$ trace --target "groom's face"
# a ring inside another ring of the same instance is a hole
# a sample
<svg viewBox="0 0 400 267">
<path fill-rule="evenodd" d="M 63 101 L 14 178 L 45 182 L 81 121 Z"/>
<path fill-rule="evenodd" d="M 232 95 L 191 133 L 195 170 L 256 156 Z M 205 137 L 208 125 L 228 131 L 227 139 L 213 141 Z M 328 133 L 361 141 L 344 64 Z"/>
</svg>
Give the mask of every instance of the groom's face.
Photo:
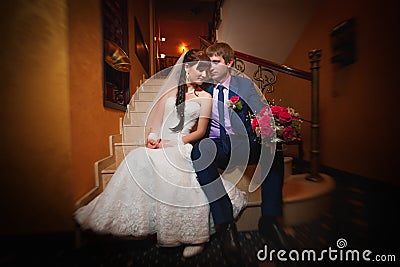
<svg viewBox="0 0 400 267">
<path fill-rule="evenodd" d="M 210 57 L 211 65 L 210 70 L 210 74 L 213 79 L 216 83 L 222 83 L 228 78 L 229 74 L 229 67 L 231 63 L 227 64 L 222 56 L 220 56 L 214 55 Z"/>
</svg>

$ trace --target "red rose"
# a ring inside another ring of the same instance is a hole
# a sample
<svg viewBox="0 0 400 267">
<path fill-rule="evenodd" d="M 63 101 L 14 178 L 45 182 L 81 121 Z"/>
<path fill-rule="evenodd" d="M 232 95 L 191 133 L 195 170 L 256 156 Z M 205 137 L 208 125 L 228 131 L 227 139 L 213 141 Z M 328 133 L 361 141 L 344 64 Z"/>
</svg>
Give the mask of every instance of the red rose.
<svg viewBox="0 0 400 267">
<path fill-rule="evenodd" d="M 279 114 L 282 112 L 287 112 L 287 108 L 286 108 L 279 106 L 272 106 L 271 109 L 272 113 L 274 117 L 279 117 Z"/>
<path fill-rule="evenodd" d="M 293 138 L 294 134 L 294 128 L 291 126 L 289 126 L 285 128 L 282 134 L 284 140 L 291 140 L 289 139 Z"/>
<path fill-rule="evenodd" d="M 279 119 L 282 123 L 286 123 L 292 121 L 293 119 L 291 115 L 287 112 L 287 108 L 286 111 L 281 111 L 279 114 Z"/>
<path fill-rule="evenodd" d="M 257 118 L 254 118 L 251 123 L 252 125 L 252 127 L 253 131 L 257 126 L 258 128 L 259 124 Z"/>
<path fill-rule="evenodd" d="M 230 101 L 234 104 L 238 103 L 239 99 L 239 96 L 234 96 L 230 98 Z"/>
</svg>

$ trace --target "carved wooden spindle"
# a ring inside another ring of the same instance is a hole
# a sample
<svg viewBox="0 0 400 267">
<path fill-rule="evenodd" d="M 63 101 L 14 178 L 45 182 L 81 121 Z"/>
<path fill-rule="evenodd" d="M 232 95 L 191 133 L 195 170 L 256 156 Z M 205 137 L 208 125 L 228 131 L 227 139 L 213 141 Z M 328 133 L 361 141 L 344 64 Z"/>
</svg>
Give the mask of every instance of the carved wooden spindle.
<svg viewBox="0 0 400 267">
<path fill-rule="evenodd" d="M 319 117 L 319 68 L 320 68 L 319 64 L 321 57 L 321 50 L 310 50 L 309 53 L 310 66 L 312 78 L 311 81 L 312 92 L 311 107 L 312 118 L 311 119 L 311 139 L 310 162 L 310 174 L 305 178 L 310 181 L 319 182 L 323 180 L 319 173 Z"/>
</svg>

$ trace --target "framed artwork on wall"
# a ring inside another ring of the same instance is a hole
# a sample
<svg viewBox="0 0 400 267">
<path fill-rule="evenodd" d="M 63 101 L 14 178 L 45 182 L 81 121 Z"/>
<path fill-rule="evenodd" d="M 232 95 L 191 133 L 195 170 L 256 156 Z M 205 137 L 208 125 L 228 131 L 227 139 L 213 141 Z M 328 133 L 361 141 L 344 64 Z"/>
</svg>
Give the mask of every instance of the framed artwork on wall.
<svg viewBox="0 0 400 267">
<path fill-rule="evenodd" d="M 149 48 L 147 44 L 145 43 L 141 30 L 140 26 L 136 17 L 134 19 L 134 37 L 135 41 L 134 42 L 135 47 L 135 52 L 140 62 L 147 74 L 148 76 L 150 71 L 149 52 Z"/>
<path fill-rule="evenodd" d="M 331 33 L 331 42 L 332 52 L 331 63 L 336 64 L 340 66 L 346 66 L 352 64 L 356 62 L 356 18 L 352 18 L 341 22 L 334 27 Z"/>
<path fill-rule="evenodd" d="M 127 0 L 102 0 L 103 32 L 103 53 L 104 57 L 103 64 L 103 105 L 110 108 L 125 111 L 130 100 L 130 87 L 129 83 L 130 67 L 130 61 L 127 53 L 128 47 Z"/>
</svg>

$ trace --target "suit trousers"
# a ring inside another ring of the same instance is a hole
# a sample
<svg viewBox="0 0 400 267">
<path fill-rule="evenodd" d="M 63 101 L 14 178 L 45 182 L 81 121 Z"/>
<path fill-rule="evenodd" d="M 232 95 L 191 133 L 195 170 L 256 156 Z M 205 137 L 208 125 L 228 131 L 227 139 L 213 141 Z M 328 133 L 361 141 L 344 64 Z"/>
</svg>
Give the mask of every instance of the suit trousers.
<svg viewBox="0 0 400 267">
<path fill-rule="evenodd" d="M 224 147 L 222 140 L 218 138 L 207 138 L 194 144 L 191 156 L 196 173 L 198 177 L 199 184 L 201 185 L 204 192 L 210 202 L 210 208 L 213 218 L 215 224 L 225 224 L 234 221 L 232 204 L 219 175 L 218 168 L 225 169 L 229 161 L 230 155 L 230 151 L 226 151 L 226 144 Z M 210 155 L 216 155 L 212 160 Z"/>
<path fill-rule="evenodd" d="M 225 170 L 230 160 L 230 151 L 226 151 L 226 144 L 224 145 L 222 140 L 218 138 L 207 138 L 193 145 L 192 156 L 193 163 L 199 182 L 203 189 L 210 203 L 210 208 L 215 224 L 225 224 L 233 221 L 233 216 L 232 205 L 223 185 L 219 174 L 218 169 Z M 261 212 L 262 216 L 277 217 L 282 215 L 282 209 L 283 205 L 282 198 L 282 191 L 284 179 L 284 157 L 281 145 L 278 144 L 271 167 L 266 177 L 261 185 L 261 195 L 262 199 L 261 208 Z M 214 159 L 210 159 L 209 155 L 215 155 Z M 207 140 L 206 143 L 202 141 Z"/>
<path fill-rule="evenodd" d="M 284 156 L 280 146 L 278 144 L 273 161 L 273 162 L 265 180 L 263 182 L 261 186 L 261 193 L 262 197 L 261 210 L 262 216 L 277 217 L 282 215 L 282 191 L 284 179 Z"/>
</svg>

